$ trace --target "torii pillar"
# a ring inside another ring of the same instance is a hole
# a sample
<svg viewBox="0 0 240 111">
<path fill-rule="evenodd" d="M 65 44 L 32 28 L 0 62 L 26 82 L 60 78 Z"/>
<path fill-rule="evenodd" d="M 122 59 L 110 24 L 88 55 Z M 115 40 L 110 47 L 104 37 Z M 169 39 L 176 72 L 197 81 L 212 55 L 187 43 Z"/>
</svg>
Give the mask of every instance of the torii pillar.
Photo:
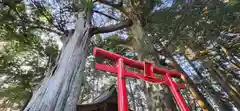
<svg viewBox="0 0 240 111">
<path fill-rule="evenodd" d="M 176 77 L 180 78 L 181 74 L 181 73 L 175 71 L 171 71 L 163 68 L 159 68 L 154 66 L 153 67 L 151 63 L 145 62 L 140 62 L 132 60 L 114 53 L 98 48 L 94 48 L 94 56 L 96 57 L 105 59 L 110 60 L 116 63 L 116 66 L 110 66 L 106 64 L 96 64 L 96 69 L 104 71 L 109 72 L 115 73 L 117 77 L 118 93 L 118 111 L 128 111 L 127 88 L 126 90 L 126 77 L 129 77 L 137 79 L 141 79 L 145 81 L 157 83 L 161 83 L 167 85 L 170 89 L 174 97 L 177 104 L 181 110 L 182 111 L 190 111 L 181 94 L 179 90 L 179 88 L 184 88 L 184 85 L 180 84 L 177 84 L 172 78 L 172 77 Z M 131 67 L 139 69 L 144 71 L 144 74 L 140 74 L 135 72 L 128 72 L 128 71 L 124 69 L 124 65 L 127 65 Z M 154 76 L 154 74 L 160 74 L 164 76 L 164 78 L 160 79 Z"/>
</svg>

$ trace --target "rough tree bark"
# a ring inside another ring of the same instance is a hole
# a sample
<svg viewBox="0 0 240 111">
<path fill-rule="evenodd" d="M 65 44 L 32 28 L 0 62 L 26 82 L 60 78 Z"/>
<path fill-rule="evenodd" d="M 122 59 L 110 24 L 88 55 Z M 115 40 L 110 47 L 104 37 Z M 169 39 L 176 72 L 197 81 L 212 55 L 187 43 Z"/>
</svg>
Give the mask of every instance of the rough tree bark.
<svg viewBox="0 0 240 111">
<path fill-rule="evenodd" d="M 76 108 L 76 104 L 80 90 L 81 84 L 81 76 L 82 76 L 81 72 L 83 71 L 85 64 L 85 60 L 87 55 L 88 47 L 88 43 L 91 36 L 90 32 L 91 30 L 88 23 L 90 23 L 83 17 L 85 17 L 85 13 L 81 12 L 83 13 L 79 13 L 79 17 L 76 23 L 76 27 L 73 36 L 68 39 L 63 47 L 60 55 L 55 67 L 54 68 L 51 73 L 43 82 L 40 87 L 34 94 L 24 111 L 74 111 Z"/>
<path fill-rule="evenodd" d="M 129 92 L 132 99 L 133 110 L 136 111 L 137 106 L 136 108 L 136 106 L 134 94 L 135 94 L 133 91 L 132 85 L 131 84 L 131 80 L 127 80 L 129 87 Z"/>
<path fill-rule="evenodd" d="M 136 18 L 138 17 L 134 18 L 132 27 L 131 26 L 131 31 L 134 37 L 135 42 L 133 42 L 134 48 L 138 55 L 136 56 L 138 56 L 138 60 L 140 61 L 144 61 L 144 53 L 145 53 L 143 49 L 141 48 L 144 46 L 142 46 L 144 42 L 143 38 L 145 34 L 144 32 L 145 32 L 140 22 L 142 22 Z M 151 97 L 151 85 L 150 87 L 147 83 L 143 82 L 142 85 L 143 83 L 144 93 L 145 93 L 147 102 L 148 108 L 149 111 L 153 111 L 154 110 L 153 103 Z"/>
<path fill-rule="evenodd" d="M 125 12 L 128 17 L 128 18 L 132 20 L 133 24 L 130 28 L 131 33 L 133 37 L 132 42 L 132 47 L 137 54 L 138 60 L 140 61 L 144 61 L 144 59 L 147 53 L 151 52 L 150 49 L 146 49 L 150 47 L 146 47 L 145 42 L 145 40 L 147 40 L 150 38 L 146 38 L 146 32 L 144 28 L 146 24 L 145 23 L 145 17 L 143 14 L 142 6 L 138 6 L 134 5 L 134 2 L 131 2 L 129 8 L 125 9 L 128 10 Z M 153 90 L 152 86 L 147 83 L 143 83 L 144 91 L 146 97 L 148 108 L 149 111 L 155 111 L 156 109 L 156 107 L 152 98 L 153 93 L 152 88 Z M 176 110 L 176 106 L 173 100 L 171 95 L 168 93 L 170 92 L 169 89 L 165 89 L 167 90 L 164 90 L 164 98 L 166 99 L 165 103 L 164 103 L 168 111 L 174 111 Z"/>
<path fill-rule="evenodd" d="M 152 11 L 153 7 L 153 2 L 149 0 L 128 0 L 126 1 L 126 5 L 124 7 L 122 6 L 123 2 L 123 0 L 119 0 L 119 3 L 114 5 L 109 2 L 110 1 L 100 0 L 96 0 L 99 2 L 109 6 L 113 7 L 121 12 L 122 15 L 128 19 L 132 21 L 132 24 L 130 28 L 129 28 L 132 33 L 133 38 L 134 38 L 132 42 L 133 44 L 132 48 L 138 55 L 138 59 L 141 61 L 143 61 L 145 52 L 147 50 L 144 50 L 144 38 L 146 35 L 144 29 L 145 24 L 146 26 L 146 14 L 148 14 Z M 146 96 L 147 100 L 148 108 L 150 111 L 155 111 L 154 105 L 152 104 L 151 93 L 150 94 L 151 87 L 148 87 L 147 89 L 147 84 L 143 83 Z M 173 104 L 167 109 L 171 109 L 175 110 L 175 104 Z M 169 95 L 169 93 L 165 94 L 168 95 Z M 168 104 L 169 107 L 169 103 L 165 103 Z M 171 98 L 170 100 L 172 100 Z M 172 103 L 174 103 L 173 101 Z"/>
<path fill-rule="evenodd" d="M 144 61 L 145 55 L 150 52 L 149 50 L 145 50 L 146 48 L 144 44 L 144 40 L 148 39 L 149 38 L 145 38 L 146 34 L 144 29 L 144 25 L 143 23 L 138 16 L 139 15 L 134 15 L 134 13 L 131 13 L 131 18 L 133 22 L 133 24 L 131 28 L 130 27 L 133 37 L 134 35 L 134 39 L 133 46 L 134 50 L 137 52 L 139 61 Z M 156 105 L 155 107 L 154 103 L 153 99 L 152 94 L 153 96 L 152 91 L 153 93 L 152 88 L 153 90 L 152 86 L 147 83 L 143 83 L 144 89 L 144 90 L 146 97 L 148 108 L 149 111 L 155 111 L 156 109 Z M 167 110 L 171 111 L 175 111 L 176 110 L 176 106 L 172 98 L 172 95 L 168 92 L 170 92 L 168 88 L 164 89 L 164 96 L 165 100 L 164 103 L 167 109 Z"/>
<path fill-rule="evenodd" d="M 96 27 L 92 26 L 91 22 L 92 14 L 92 9 L 88 9 L 88 11 L 79 12 L 78 19 L 76 22 L 75 30 L 73 35 L 65 40 L 65 42 L 55 66 L 43 81 L 39 89 L 34 92 L 33 96 L 28 104 L 24 110 L 25 111 L 75 111 L 81 87 L 81 80 L 84 79 L 83 71 L 85 67 L 85 62 L 87 55 L 89 47 L 89 41 L 92 35 L 100 33 L 105 33 L 114 31 L 119 30 L 132 25 L 132 23 L 129 19 L 121 21 L 119 23 L 111 25 L 104 27 Z M 112 6 L 115 4 L 110 4 L 108 5 Z"/>
</svg>

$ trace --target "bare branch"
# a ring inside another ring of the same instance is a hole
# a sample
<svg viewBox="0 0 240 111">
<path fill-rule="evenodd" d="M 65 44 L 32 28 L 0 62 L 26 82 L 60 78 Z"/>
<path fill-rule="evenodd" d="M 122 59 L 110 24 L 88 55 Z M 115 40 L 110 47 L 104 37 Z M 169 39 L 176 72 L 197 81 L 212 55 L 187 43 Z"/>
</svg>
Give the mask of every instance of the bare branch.
<svg viewBox="0 0 240 111">
<path fill-rule="evenodd" d="M 104 13 L 100 11 L 94 10 L 93 11 L 93 12 L 103 15 L 111 19 L 118 21 L 121 21 L 119 19 L 115 17 Z"/>
<path fill-rule="evenodd" d="M 132 21 L 130 20 L 123 20 L 125 21 L 121 21 L 121 22 L 117 24 L 111 25 L 104 27 L 94 27 L 93 30 L 93 34 L 106 33 L 111 32 L 122 29 L 128 27 L 132 25 Z"/>
<path fill-rule="evenodd" d="M 33 29 L 38 29 L 45 30 L 51 32 L 52 32 L 59 35 L 60 36 L 65 35 L 63 33 L 58 31 L 51 28 L 40 26 L 28 26 Z"/>
<path fill-rule="evenodd" d="M 112 2 L 110 2 L 106 0 L 96 0 L 99 2 L 109 6 L 113 7 L 117 9 L 121 8 L 123 5 L 123 0 L 121 0 L 116 4 L 115 4 Z"/>
<path fill-rule="evenodd" d="M 123 5 L 123 0 L 121 0 L 116 4 L 113 3 L 106 0 L 95 0 L 98 1 L 100 3 L 107 5 L 114 8 L 118 10 L 124 14 L 127 15 L 127 12 L 124 10 Z"/>
<path fill-rule="evenodd" d="M 64 28 L 65 27 L 61 27 L 63 26 L 57 22 L 57 25 L 53 23 L 53 19 L 48 17 L 41 9 L 46 9 L 40 5 L 42 4 L 37 4 L 39 3 L 33 0 L 30 1 L 33 3 L 33 4 L 37 9 L 47 20 L 47 21 L 59 30 L 63 32 L 65 31 Z"/>
</svg>

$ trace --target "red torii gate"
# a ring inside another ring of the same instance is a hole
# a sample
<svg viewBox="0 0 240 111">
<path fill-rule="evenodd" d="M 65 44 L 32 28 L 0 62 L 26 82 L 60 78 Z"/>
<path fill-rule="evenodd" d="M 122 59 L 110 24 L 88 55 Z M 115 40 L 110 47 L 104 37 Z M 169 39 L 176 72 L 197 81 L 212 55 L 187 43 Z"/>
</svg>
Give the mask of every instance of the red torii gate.
<svg viewBox="0 0 240 111">
<path fill-rule="evenodd" d="M 173 79 L 172 81 L 172 77 L 179 77 L 180 79 L 181 73 L 174 71 L 170 71 L 166 69 L 153 66 L 152 65 L 151 63 L 145 62 L 144 63 L 132 60 L 114 53 L 98 48 L 94 48 L 94 56 L 97 57 L 110 60 L 117 63 L 117 66 L 111 66 L 104 64 L 96 64 L 96 69 L 105 71 L 115 73 L 117 77 L 118 93 L 118 111 L 128 111 L 128 102 L 127 97 L 126 82 L 125 78 L 127 77 L 131 77 L 137 79 L 143 79 L 141 80 L 157 83 L 161 83 L 167 85 L 170 89 L 181 111 L 190 111 L 179 91 L 178 88 L 184 88 L 184 85 L 180 84 L 177 84 Z M 139 69 L 144 70 L 144 74 L 140 74 L 135 72 L 129 72 L 124 69 L 124 65 L 127 65 L 131 67 Z M 154 76 L 154 73 L 164 75 L 164 79 L 160 79 Z"/>
</svg>

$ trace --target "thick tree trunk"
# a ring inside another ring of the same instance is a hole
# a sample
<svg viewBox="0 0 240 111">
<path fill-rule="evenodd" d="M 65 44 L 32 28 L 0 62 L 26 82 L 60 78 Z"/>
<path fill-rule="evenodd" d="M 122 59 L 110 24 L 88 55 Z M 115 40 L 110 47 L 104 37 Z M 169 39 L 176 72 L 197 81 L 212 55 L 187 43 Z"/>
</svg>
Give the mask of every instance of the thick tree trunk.
<svg viewBox="0 0 240 111">
<path fill-rule="evenodd" d="M 131 31 L 134 37 L 133 47 L 135 51 L 136 52 L 137 52 L 138 59 L 139 61 L 143 61 L 144 59 L 144 55 L 143 57 L 144 51 L 145 50 L 142 50 L 143 41 L 144 33 L 145 32 L 141 24 L 141 21 L 139 20 L 131 20 L 133 21 L 133 25 L 131 27 Z M 151 111 L 153 110 L 153 106 L 152 102 L 153 104 L 151 97 L 151 92 L 148 90 L 151 90 L 151 87 L 148 87 L 147 82 L 146 84 L 143 80 L 142 84 L 144 89 L 143 89 L 145 94 L 148 107 L 148 110 Z"/>
<path fill-rule="evenodd" d="M 131 20 L 133 21 L 133 25 L 131 27 L 131 31 L 134 37 L 133 47 L 135 50 L 137 52 L 139 61 L 144 61 L 145 55 L 145 54 L 150 52 L 150 49 L 146 50 L 146 48 L 144 44 L 144 40 L 147 38 L 144 38 L 146 34 L 145 33 L 143 26 L 143 25 L 140 20 Z M 156 106 L 154 104 L 155 101 L 153 101 L 152 92 L 152 86 L 147 83 L 143 83 L 144 89 L 144 94 L 145 92 L 148 108 L 149 111 L 154 111 L 156 110 Z M 167 110 L 171 111 L 175 111 L 176 110 L 176 106 L 172 98 L 172 95 L 168 92 L 170 92 L 168 88 L 164 90 L 165 105 L 166 105 Z"/>
<path fill-rule="evenodd" d="M 72 37 L 70 37 L 62 49 L 59 59 L 56 64 L 56 66 L 52 71 L 49 77 L 45 78 L 45 79 L 38 90 L 34 93 L 32 98 L 27 106 L 24 111 L 75 111 L 77 102 L 81 87 L 82 72 L 84 69 L 88 49 L 88 42 L 91 36 L 90 31 L 89 25 L 85 25 L 87 24 L 86 19 L 84 19 L 84 13 L 79 13 L 79 17 L 76 23 L 76 26 L 75 31 Z"/>
</svg>

